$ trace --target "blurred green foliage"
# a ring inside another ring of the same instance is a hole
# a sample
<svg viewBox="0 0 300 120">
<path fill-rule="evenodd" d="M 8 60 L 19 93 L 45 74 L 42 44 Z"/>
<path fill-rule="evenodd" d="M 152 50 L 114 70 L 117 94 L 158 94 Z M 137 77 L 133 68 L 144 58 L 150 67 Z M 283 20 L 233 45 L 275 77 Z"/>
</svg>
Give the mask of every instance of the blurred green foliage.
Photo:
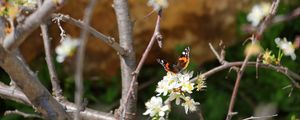
<svg viewBox="0 0 300 120">
<path fill-rule="evenodd" d="M 249 117 L 253 115 L 256 106 L 263 104 L 273 103 L 277 108 L 278 117 L 273 118 L 277 120 L 295 120 L 300 118 L 300 90 L 288 88 L 284 89 L 283 88 L 291 84 L 289 79 L 285 76 L 273 70 L 263 69 L 259 69 L 259 78 L 256 80 L 256 71 L 254 67 L 248 67 L 245 72 L 242 78 L 235 106 L 234 111 L 239 112 L 233 119 L 235 120 Z M 200 105 L 203 115 L 206 120 L 220 120 L 225 118 L 229 104 L 230 98 L 236 78 L 236 73 L 225 70 L 214 75 L 207 79 L 207 87 L 205 91 L 194 93 L 193 94 L 194 99 L 202 104 Z M 84 79 L 84 97 L 88 99 L 89 103 L 89 107 L 99 110 L 106 111 L 114 110 L 118 106 L 121 93 L 121 82 L 119 74 L 107 80 L 103 78 L 89 79 Z M 141 116 L 141 113 L 145 111 L 144 103 L 154 95 L 156 84 L 165 74 L 165 72 L 159 64 L 153 65 L 145 65 L 139 76 L 139 85 L 150 84 L 144 88 L 140 88 L 138 98 L 138 107 L 139 117 L 142 119 L 149 119 L 145 116 Z M 278 49 L 273 40 L 277 37 L 285 37 L 290 41 L 294 40 L 295 36 L 300 34 L 300 17 L 289 22 L 272 25 L 266 30 L 261 41 L 262 48 L 271 50 L 277 53 Z M 61 64 L 55 63 L 58 75 L 63 89 L 63 93 L 67 98 L 68 100 L 73 101 L 74 95 L 74 79 L 73 74 L 65 73 Z M 10 120 L 25 119 L 20 116 L 3 116 L 4 111 L 17 109 L 28 113 L 32 113 L 35 111 L 29 106 L 24 105 L 8 100 L 0 99 L 0 120 Z M 31 64 L 31 68 L 36 71 L 39 78 L 44 85 L 51 91 L 51 84 L 49 78 L 48 70 L 43 56 Z M 241 61 L 244 59 L 243 48 L 244 50 L 243 42 L 240 42 L 235 45 L 226 49 L 226 61 Z M 185 114 L 182 107 L 174 107 L 170 114 L 170 120 L 194 119 L 198 119 L 197 113 Z M 202 66 L 198 66 L 196 61 L 191 61 L 188 70 L 192 70 L 199 74 L 220 65 L 217 61 L 207 62 Z M 238 29 L 237 39 L 242 40 L 250 36 L 241 30 L 241 26 L 247 23 L 246 17 L 247 13 L 242 11 L 237 14 L 237 31 Z M 294 62 L 288 57 L 284 57 L 281 64 L 285 66 L 299 74 L 300 62 L 300 50 L 295 50 L 298 57 Z M 288 13 L 300 5 L 299 0 L 296 4 L 281 4 L 279 8 L 278 14 L 283 14 Z M 9 84 L 9 78 L 4 71 L 0 71 L 0 78 L 2 82 Z M 179 53 L 188 45 L 176 45 L 176 52 Z M 251 60 L 256 60 L 256 58 L 252 58 Z M 32 118 L 26 118 L 29 120 Z"/>
</svg>

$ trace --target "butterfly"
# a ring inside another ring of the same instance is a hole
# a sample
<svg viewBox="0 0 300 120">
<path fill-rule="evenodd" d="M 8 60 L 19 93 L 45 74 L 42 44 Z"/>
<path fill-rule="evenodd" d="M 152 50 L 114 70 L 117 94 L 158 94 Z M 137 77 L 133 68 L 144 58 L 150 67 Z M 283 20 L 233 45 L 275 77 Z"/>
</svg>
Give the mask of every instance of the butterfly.
<svg viewBox="0 0 300 120">
<path fill-rule="evenodd" d="M 163 59 L 157 59 L 158 63 L 160 63 L 164 68 L 167 72 L 175 73 L 175 74 L 180 72 L 184 70 L 188 66 L 190 59 L 189 57 L 190 49 L 189 47 L 186 47 L 178 59 L 176 64 L 172 64 Z"/>
</svg>

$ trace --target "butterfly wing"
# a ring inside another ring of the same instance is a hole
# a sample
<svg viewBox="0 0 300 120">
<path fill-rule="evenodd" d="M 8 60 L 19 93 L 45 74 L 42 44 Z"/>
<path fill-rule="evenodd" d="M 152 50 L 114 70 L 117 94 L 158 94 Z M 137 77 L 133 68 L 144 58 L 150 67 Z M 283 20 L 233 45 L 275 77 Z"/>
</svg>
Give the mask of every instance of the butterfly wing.
<svg viewBox="0 0 300 120">
<path fill-rule="evenodd" d="M 184 49 L 184 50 L 178 59 L 176 66 L 176 68 L 180 71 L 181 71 L 187 68 L 188 65 L 190 60 L 190 55 L 189 57 L 190 52 L 190 48 L 188 47 Z"/>
<path fill-rule="evenodd" d="M 175 65 L 170 63 L 165 60 L 161 59 L 157 59 L 157 62 L 161 64 L 164 68 L 166 71 L 174 73 L 178 73 L 179 72 L 178 69 L 175 68 Z"/>
</svg>

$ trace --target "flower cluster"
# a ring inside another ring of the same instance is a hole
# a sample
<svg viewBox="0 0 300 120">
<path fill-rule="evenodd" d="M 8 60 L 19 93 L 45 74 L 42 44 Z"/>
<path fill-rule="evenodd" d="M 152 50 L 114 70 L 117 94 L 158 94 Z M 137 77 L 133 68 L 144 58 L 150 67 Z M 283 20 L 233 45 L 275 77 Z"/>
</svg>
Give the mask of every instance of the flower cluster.
<svg viewBox="0 0 300 120">
<path fill-rule="evenodd" d="M 263 59 L 263 63 L 266 64 L 272 64 L 279 65 L 282 57 L 284 56 L 282 55 L 289 56 L 293 59 L 291 60 L 295 60 L 296 58 L 295 50 L 299 47 L 297 47 L 297 42 L 296 40 L 294 44 L 291 44 L 293 43 L 289 41 L 288 42 L 286 38 L 280 39 L 282 38 L 275 38 L 275 40 L 274 40 L 276 44 L 279 49 L 278 55 L 276 56 L 271 52 L 273 51 L 266 50 L 263 55 L 262 57 Z"/>
<path fill-rule="evenodd" d="M 76 48 L 79 44 L 79 41 L 76 39 L 73 40 L 71 37 L 68 36 L 66 37 L 62 40 L 60 45 L 56 47 L 55 51 L 57 55 L 56 60 L 58 61 L 56 62 L 62 63 L 65 59 L 66 58 L 74 55 Z"/>
<path fill-rule="evenodd" d="M 275 42 L 279 48 L 283 51 L 284 55 L 289 56 L 293 59 L 291 60 L 295 60 L 296 58 L 295 52 L 295 48 L 293 44 L 285 38 L 281 39 L 282 38 L 277 38 L 276 37 Z"/>
<path fill-rule="evenodd" d="M 149 0 L 148 3 L 149 6 L 152 6 L 155 11 L 158 11 L 162 9 L 163 8 L 167 8 L 168 6 L 168 0 Z"/>
<path fill-rule="evenodd" d="M 252 8 L 251 12 L 247 15 L 247 19 L 250 23 L 251 21 L 252 26 L 256 26 L 259 25 L 260 21 L 266 16 L 267 16 L 270 10 L 271 6 L 271 4 L 263 2 L 264 3 L 254 5 Z"/>
<path fill-rule="evenodd" d="M 173 74 L 175 73 L 168 72 L 166 76 L 164 76 L 162 80 L 158 83 L 156 90 L 157 94 L 156 96 L 167 96 L 167 99 L 165 100 L 165 104 L 174 101 L 176 105 L 180 105 L 184 107 L 186 114 L 190 111 L 196 111 L 196 105 L 197 105 L 201 104 L 199 102 L 195 102 L 190 96 L 191 93 L 193 93 L 193 90 L 197 89 L 197 91 L 201 90 L 206 87 L 205 84 L 204 80 L 205 80 L 203 76 L 200 75 L 194 83 L 190 81 L 193 75 L 193 72 L 187 72 L 179 73 Z M 152 102 L 148 102 L 146 103 L 147 111 L 143 114 L 146 115 L 152 112 L 149 111 L 153 111 L 153 113 L 160 113 L 154 111 L 148 107 L 147 106 Z M 165 117 L 160 114 L 159 117 Z M 150 114 L 151 117 L 156 116 Z M 153 99 L 149 100 L 152 101 L 152 100 Z"/>
</svg>

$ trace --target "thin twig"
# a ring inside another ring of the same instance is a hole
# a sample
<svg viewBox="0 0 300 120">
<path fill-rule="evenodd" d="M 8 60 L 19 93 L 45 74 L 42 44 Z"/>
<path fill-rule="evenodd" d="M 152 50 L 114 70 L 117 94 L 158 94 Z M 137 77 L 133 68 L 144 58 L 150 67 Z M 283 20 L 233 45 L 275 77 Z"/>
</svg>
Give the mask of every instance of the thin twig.
<svg viewBox="0 0 300 120">
<path fill-rule="evenodd" d="M 261 36 L 265 30 L 271 22 L 270 22 L 275 14 L 276 14 L 278 6 L 279 6 L 280 0 L 273 0 L 273 1 L 270 12 L 269 13 L 265 18 L 263 22 L 259 25 L 258 29 L 255 35 L 255 39 L 258 40 L 260 40 Z"/>
<path fill-rule="evenodd" d="M 100 40 L 104 41 L 106 43 L 121 55 L 125 55 L 127 54 L 126 50 L 119 45 L 115 40 L 114 38 L 103 34 L 98 31 L 90 26 L 88 26 L 87 31 L 95 37 L 99 39 Z M 76 26 L 82 29 L 84 29 L 84 23 L 81 21 L 75 19 L 67 15 L 59 14 L 54 14 L 53 13 L 52 18 L 58 18 L 56 17 L 62 18 L 60 19 L 68 23 Z"/>
<path fill-rule="evenodd" d="M 60 86 L 60 81 L 57 76 L 57 74 L 55 68 L 55 67 L 52 60 L 53 60 L 51 52 L 50 48 L 51 50 L 51 44 L 48 34 L 49 36 L 48 32 L 48 28 L 46 24 L 42 24 L 41 27 L 42 34 L 44 46 L 46 57 L 46 61 L 48 68 L 50 76 L 50 78 L 52 86 L 52 90 L 54 94 L 54 96 L 56 96 L 59 100 L 64 98 L 64 96 L 62 96 L 62 90 Z"/>
<path fill-rule="evenodd" d="M 295 79 L 295 80 L 300 80 L 300 75 L 297 74 L 289 70 L 287 70 L 283 68 L 280 66 L 276 66 L 268 64 L 259 64 L 258 67 L 262 68 L 271 69 L 277 72 L 279 72 L 286 76 L 289 76 Z M 243 61 L 238 61 L 236 62 L 229 62 L 223 65 L 221 65 L 210 70 L 202 74 L 201 75 L 206 78 L 207 78 L 212 75 L 213 75 L 218 72 L 232 67 L 235 66 L 241 66 L 243 63 Z M 256 62 L 252 61 L 251 61 L 247 63 L 247 67 L 248 66 L 256 67 Z M 195 77 L 190 81 L 194 82 L 196 81 L 198 76 Z M 292 73 L 295 76 L 291 76 Z M 294 82 L 291 83 L 297 83 L 296 81 Z M 297 86 L 299 85 L 294 85 Z"/>
<path fill-rule="evenodd" d="M 223 60 L 221 58 L 219 54 L 212 45 L 213 44 L 209 43 L 209 46 L 212 51 L 217 58 L 220 63 L 222 64 Z"/>
<path fill-rule="evenodd" d="M 25 113 L 18 110 L 12 110 L 14 111 L 10 110 L 6 110 L 8 111 L 5 111 L 4 115 L 20 115 L 24 117 L 25 118 L 38 118 L 42 119 L 44 117 L 38 116 L 40 115 Z"/>
<path fill-rule="evenodd" d="M 300 15 L 300 7 L 299 7 L 295 9 L 290 13 L 286 15 L 279 15 L 275 16 L 273 20 L 272 19 L 272 24 L 278 24 L 276 23 L 286 22 L 294 19 L 299 17 Z"/>
<path fill-rule="evenodd" d="M 75 111 L 74 118 L 76 120 L 81 120 L 80 113 L 82 105 L 82 101 L 84 89 L 83 83 L 82 78 L 83 80 L 83 67 L 84 63 L 85 51 L 88 35 L 88 33 L 87 29 L 91 20 L 93 10 L 97 1 L 98 0 L 90 0 L 89 4 L 88 5 L 85 10 L 83 21 L 85 27 L 82 30 L 80 37 L 80 41 L 79 46 L 77 53 L 76 60 L 75 86 L 75 101 L 77 108 L 76 113 Z"/>
<path fill-rule="evenodd" d="M 157 17 L 157 19 L 154 32 L 148 45 L 143 54 L 141 59 L 138 64 L 137 68 L 135 70 L 132 74 L 133 74 L 132 80 L 130 84 L 130 87 L 125 100 L 123 104 L 121 105 L 124 107 L 124 111 L 126 109 L 126 105 L 129 98 L 130 97 L 133 95 L 133 91 L 132 91 L 134 83 L 136 82 L 137 78 L 142 67 L 149 53 L 155 42 L 157 38 L 160 34 L 159 30 L 160 30 L 161 13 L 161 11 L 160 11 Z"/>
<path fill-rule="evenodd" d="M 230 120 L 233 115 L 232 112 L 233 114 L 233 109 L 235 102 L 236 97 L 238 90 L 240 82 L 241 79 L 245 70 L 247 64 L 251 56 L 248 52 L 248 54 L 246 56 L 245 60 L 244 60 L 240 70 L 239 69 L 238 73 L 234 87 L 230 101 L 229 108 L 228 107 L 228 112 L 226 120 Z"/>
<path fill-rule="evenodd" d="M 29 100 L 22 91 L 18 90 L 6 85 L 1 82 L 0 83 L 0 96 L 1 98 L 10 100 L 30 106 L 33 106 Z M 99 111 L 88 108 L 87 107 L 84 111 L 80 112 L 81 116 L 83 120 L 115 120 L 115 119 L 111 113 L 99 112 Z M 67 101 L 60 101 L 60 104 L 64 107 L 66 111 L 75 111 L 77 108 L 75 104 L 70 102 L 66 100 Z"/>
<path fill-rule="evenodd" d="M 234 106 L 236 97 L 238 90 L 240 82 L 241 79 L 245 70 L 247 64 L 252 54 L 248 53 L 245 58 L 240 70 L 237 75 L 237 76 L 233 92 L 231 97 L 227 115 L 226 120 L 231 120 Z M 252 38 L 252 44 L 255 44 L 255 41 L 256 43 L 258 39 L 259 41 L 263 32 L 266 28 L 268 24 L 269 24 L 271 19 L 275 14 L 279 5 L 280 0 L 274 0 L 272 4 L 271 9 L 268 15 L 260 25 L 258 31 L 256 33 L 254 38 Z"/>
<path fill-rule="evenodd" d="M 250 120 L 259 119 L 266 118 L 270 118 L 278 116 L 277 114 L 273 115 L 265 116 L 256 117 L 252 116 L 248 118 L 242 119 L 245 120 Z"/>
<path fill-rule="evenodd" d="M 64 96 L 62 94 L 62 90 L 60 86 L 60 82 L 57 76 L 56 70 L 52 60 L 53 60 L 51 52 L 51 42 L 49 38 L 48 27 L 45 23 L 44 23 L 40 25 L 44 46 L 45 53 L 46 57 L 46 62 L 48 67 L 49 75 L 50 73 L 50 78 L 52 86 L 52 89 L 54 96 L 58 98 L 58 100 L 60 100 L 64 99 Z M 42 2 L 41 0 L 38 2 L 38 6 L 40 7 L 42 6 Z"/>
<path fill-rule="evenodd" d="M 225 52 L 224 47 L 222 47 L 220 54 L 218 53 L 211 43 L 209 43 L 209 46 L 212 51 L 217 58 L 220 64 L 226 64 L 227 62 L 225 59 L 224 61 L 225 57 Z M 221 46 L 224 46 L 221 44 L 223 44 L 221 40 L 220 45 Z M 235 70 L 237 69 L 235 68 L 234 68 Z"/>
<path fill-rule="evenodd" d="M 67 37 L 66 32 L 63 28 L 61 24 L 62 18 L 62 16 L 59 16 L 54 18 L 51 20 L 55 22 L 53 23 L 57 23 L 57 25 L 60 31 L 60 38 L 61 36 L 60 42 L 61 42 Z"/>
<path fill-rule="evenodd" d="M 44 23 L 40 25 L 44 46 L 45 53 L 46 57 L 46 62 L 48 67 L 49 75 L 50 73 L 50 78 L 52 86 L 52 90 L 55 97 L 57 97 L 58 100 L 60 100 L 64 99 L 64 96 L 62 94 L 62 90 L 60 86 L 60 81 L 57 76 L 56 70 L 52 60 L 53 60 L 51 52 L 51 40 L 49 39 L 48 26 Z M 42 1 L 40 0 L 38 2 L 38 6 L 41 7 L 42 5 Z"/>
</svg>

